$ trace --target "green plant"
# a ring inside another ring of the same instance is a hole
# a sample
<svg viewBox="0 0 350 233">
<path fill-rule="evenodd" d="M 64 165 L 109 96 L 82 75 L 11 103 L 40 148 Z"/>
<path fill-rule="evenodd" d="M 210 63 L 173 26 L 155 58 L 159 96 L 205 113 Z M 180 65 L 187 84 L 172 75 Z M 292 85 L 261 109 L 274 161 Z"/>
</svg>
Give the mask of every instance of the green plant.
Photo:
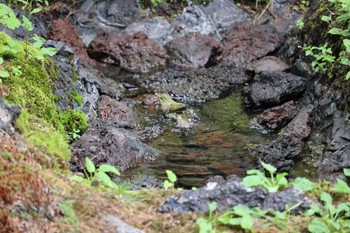
<svg viewBox="0 0 350 233">
<path fill-rule="evenodd" d="M 333 189 L 331 190 L 338 193 L 341 193 L 350 194 L 350 188 L 346 182 L 338 178 L 337 177 L 337 182 Z M 344 175 L 346 176 L 350 176 L 350 169 L 344 169 Z"/>
<path fill-rule="evenodd" d="M 296 27 L 301 30 L 302 28 L 303 30 L 304 24 L 304 23 L 302 19 L 298 19 L 296 23 Z"/>
<path fill-rule="evenodd" d="M 305 192 L 314 191 L 317 187 L 317 185 L 309 180 L 305 178 L 297 177 L 291 184 L 292 186 L 298 188 L 303 191 Z"/>
<path fill-rule="evenodd" d="M 100 165 L 100 167 L 96 169 L 95 165 L 93 164 L 92 160 L 87 157 L 85 159 L 85 164 L 86 168 L 84 169 L 85 179 L 83 177 L 77 176 L 73 176 L 72 179 L 73 180 L 77 182 L 84 183 L 91 185 L 97 178 L 101 180 L 102 184 L 112 188 L 117 186 L 117 184 L 115 184 L 107 173 L 112 173 L 118 176 L 120 176 L 120 172 L 113 166 L 109 164 L 104 164 Z"/>
<path fill-rule="evenodd" d="M 70 141 L 74 141 L 79 139 L 80 137 L 80 130 L 78 129 L 73 129 L 73 130 L 72 132 L 68 132 L 69 137 Z"/>
<path fill-rule="evenodd" d="M 171 170 L 166 170 L 167 178 L 168 179 L 164 181 L 163 185 L 164 189 L 173 189 L 175 186 L 175 182 L 177 181 L 177 177 L 174 172 L 170 171 Z"/>
<path fill-rule="evenodd" d="M 248 187 L 253 187 L 260 186 L 266 189 L 270 192 L 276 192 L 281 189 L 285 187 L 288 183 L 287 178 L 286 180 L 287 173 L 282 173 L 275 175 L 275 172 L 278 170 L 272 166 L 272 165 L 261 162 L 261 165 L 269 172 L 270 176 L 270 178 L 266 177 L 264 173 L 262 171 L 258 170 L 251 170 L 247 171 L 248 176 L 247 176 L 243 179 L 242 184 Z"/>
<path fill-rule="evenodd" d="M 64 223 L 73 225 L 75 228 L 79 225 L 79 221 L 75 213 L 73 206 L 72 201 L 67 200 L 60 204 L 60 209 L 61 207 L 62 212 L 64 215 L 63 221 Z"/>
<path fill-rule="evenodd" d="M 336 57 L 332 55 L 332 51 L 330 47 L 329 49 L 327 42 L 325 44 L 319 47 L 313 46 L 309 46 L 304 48 L 305 54 L 307 56 L 311 56 L 315 59 L 314 60 L 311 64 L 314 70 L 317 72 L 325 73 L 327 64 L 335 63 L 334 62 Z"/>
<path fill-rule="evenodd" d="M 316 215 L 308 226 L 308 230 L 312 233 L 318 233 L 322 232 L 326 233 L 341 232 L 348 232 L 350 229 L 350 202 L 340 203 L 336 208 L 333 204 L 333 200 L 330 194 L 323 191 L 321 195 L 321 200 L 324 204 L 323 208 L 319 205 L 314 205 L 304 214 L 307 216 L 311 216 Z"/>
<path fill-rule="evenodd" d="M 66 132 L 69 134 L 70 133 L 75 133 L 80 135 L 85 132 L 85 131 L 88 127 L 88 120 L 85 114 L 80 110 L 69 110 L 64 112 L 59 115 L 59 120 L 64 127 Z"/>
<path fill-rule="evenodd" d="M 208 204 L 209 209 L 208 218 L 204 218 L 202 217 L 197 219 L 196 222 L 199 228 L 199 233 L 215 233 L 214 225 L 216 220 L 214 214 L 215 211 L 217 207 L 217 203 L 213 202 Z"/>
</svg>

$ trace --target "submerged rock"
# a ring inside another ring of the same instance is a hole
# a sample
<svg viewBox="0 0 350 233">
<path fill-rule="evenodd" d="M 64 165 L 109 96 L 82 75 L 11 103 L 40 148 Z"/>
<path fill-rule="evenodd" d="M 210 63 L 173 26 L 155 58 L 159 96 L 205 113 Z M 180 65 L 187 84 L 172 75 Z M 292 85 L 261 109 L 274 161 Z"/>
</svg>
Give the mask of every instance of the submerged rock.
<svg viewBox="0 0 350 233">
<path fill-rule="evenodd" d="M 275 139 L 265 144 L 260 145 L 252 149 L 252 154 L 256 157 L 258 161 L 262 161 L 266 163 L 270 164 L 277 168 L 278 172 L 289 172 L 292 167 L 297 156 L 301 154 L 304 143 L 307 138 L 311 132 L 310 122 L 311 114 L 313 111 L 313 105 L 308 105 L 300 110 L 297 116 L 283 129 L 281 134 Z"/>
<path fill-rule="evenodd" d="M 303 203 L 294 209 L 295 213 L 305 211 L 311 207 L 312 200 L 306 197 L 302 191 L 293 188 L 274 193 L 269 193 L 264 189 L 259 187 L 257 188 L 248 188 L 242 185 L 238 179 L 230 179 L 222 185 L 215 183 L 210 183 L 206 186 L 194 191 L 190 190 L 182 191 L 179 195 L 170 197 L 166 201 L 159 209 L 160 212 L 183 212 L 194 211 L 202 214 L 208 211 L 208 203 L 216 202 L 219 210 L 231 208 L 237 205 L 245 205 L 252 208 L 254 207 L 258 207 L 265 210 L 270 209 L 280 211 L 284 211 L 286 206 L 293 206 L 299 202 Z"/>
<path fill-rule="evenodd" d="M 88 50 L 90 56 L 98 61 L 118 66 L 128 71 L 136 73 L 146 73 L 157 70 L 165 66 L 167 57 L 165 50 L 156 42 L 149 40 L 146 34 L 142 32 L 139 32 L 129 36 L 116 32 L 104 32 L 96 37 L 90 44 Z"/>
<path fill-rule="evenodd" d="M 252 83 L 245 87 L 243 91 L 244 102 L 247 108 L 251 108 L 257 110 L 278 105 L 290 100 L 293 100 L 301 96 L 305 90 L 307 85 L 307 81 L 305 78 L 291 74 L 282 72 L 263 72 L 259 75 L 256 75 L 253 80 Z"/>
<path fill-rule="evenodd" d="M 235 23 L 226 33 L 223 39 L 223 43 L 224 47 L 222 57 L 222 63 L 226 65 L 230 65 L 239 67 L 243 67 L 252 61 L 262 57 L 275 50 L 281 45 L 281 41 L 278 34 L 273 26 L 269 25 L 255 25 L 248 23 Z"/>
<path fill-rule="evenodd" d="M 166 47 L 169 57 L 169 61 L 170 65 L 178 67 L 187 68 L 196 68 L 208 66 L 213 65 L 219 62 L 219 56 L 222 52 L 222 48 L 220 43 L 214 39 L 209 36 L 198 33 L 190 33 L 182 37 L 179 37 L 173 40 L 166 44 L 165 49 Z"/>
<path fill-rule="evenodd" d="M 91 127 L 82 135 L 80 139 L 76 141 L 70 146 L 73 154 L 72 160 L 72 164 L 81 170 L 85 168 L 85 157 L 91 158 L 95 165 L 98 166 L 105 163 L 110 164 L 114 166 L 121 171 L 125 170 L 147 161 L 151 161 L 157 158 L 159 153 L 158 151 L 142 143 L 136 134 L 130 131 L 121 128 L 117 128 L 109 126 L 102 126 L 98 127 Z"/>
</svg>

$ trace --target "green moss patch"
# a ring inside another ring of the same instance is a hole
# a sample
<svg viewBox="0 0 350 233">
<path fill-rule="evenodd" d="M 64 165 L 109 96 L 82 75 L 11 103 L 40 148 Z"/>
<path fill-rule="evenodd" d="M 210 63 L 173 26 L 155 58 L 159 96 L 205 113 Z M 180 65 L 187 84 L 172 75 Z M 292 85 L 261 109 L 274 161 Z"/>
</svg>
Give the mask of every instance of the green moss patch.
<svg viewBox="0 0 350 233">
<path fill-rule="evenodd" d="M 59 118 L 67 133 L 68 132 L 74 132 L 78 131 L 82 133 L 83 132 L 87 129 L 88 125 L 88 121 L 86 116 L 82 111 L 78 110 L 69 110 L 62 113 Z"/>
</svg>

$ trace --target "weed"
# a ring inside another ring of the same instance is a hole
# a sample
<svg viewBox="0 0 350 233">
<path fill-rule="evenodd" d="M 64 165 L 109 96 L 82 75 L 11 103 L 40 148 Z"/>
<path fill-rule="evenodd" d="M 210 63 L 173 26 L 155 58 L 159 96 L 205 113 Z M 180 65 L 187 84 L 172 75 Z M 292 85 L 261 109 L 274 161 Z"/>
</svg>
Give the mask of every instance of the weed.
<svg viewBox="0 0 350 233">
<path fill-rule="evenodd" d="M 332 55 L 332 51 L 330 47 L 329 49 L 327 42 L 325 44 L 319 47 L 313 46 L 309 46 L 304 48 L 306 57 L 307 56 L 311 56 L 315 59 L 311 64 L 315 72 L 325 73 L 327 64 L 331 64 L 334 63 L 336 57 Z"/>
<path fill-rule="evenodd" d="M 167 178 L 168 179 L 164 181 L 163 185 L 164 189 L 173 189 L 175 186 L 175 182 L 177 181 L 177 177 L 174 172 L 170 171 L 171 170 L 166 170 Z"/>
</svg>

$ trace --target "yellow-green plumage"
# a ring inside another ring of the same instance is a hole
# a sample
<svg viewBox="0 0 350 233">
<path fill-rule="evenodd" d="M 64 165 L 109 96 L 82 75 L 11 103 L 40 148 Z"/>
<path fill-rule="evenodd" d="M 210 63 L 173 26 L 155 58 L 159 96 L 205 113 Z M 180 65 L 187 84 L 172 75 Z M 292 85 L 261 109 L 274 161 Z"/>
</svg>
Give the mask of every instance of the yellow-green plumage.
<svg viewBox="0 0 350 233">
<path fill-rule="evenodd" d="M 157 97 L 158 96 L 162 111 L 167 112 L 171 112 L 179 110 L 184 108 L 187 106 L 183 103 L 179 103 L 173 100 L 170 95 L 163 93 L 156 93 Z"/>
</svg>

